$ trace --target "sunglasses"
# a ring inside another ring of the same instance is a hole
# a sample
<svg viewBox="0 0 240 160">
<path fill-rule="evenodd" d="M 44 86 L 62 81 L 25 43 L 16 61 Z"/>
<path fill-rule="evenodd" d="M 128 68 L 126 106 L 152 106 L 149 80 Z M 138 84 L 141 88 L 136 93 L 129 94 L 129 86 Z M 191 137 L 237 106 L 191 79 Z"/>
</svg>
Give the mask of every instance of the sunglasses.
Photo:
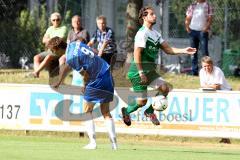
<svg viewBox="0 0 240 160">
<path fill-rule="evenodd" d="M 52 19 L 53 22 L 58 21 L 60 21 L 60 19 Z"/>
</svg>

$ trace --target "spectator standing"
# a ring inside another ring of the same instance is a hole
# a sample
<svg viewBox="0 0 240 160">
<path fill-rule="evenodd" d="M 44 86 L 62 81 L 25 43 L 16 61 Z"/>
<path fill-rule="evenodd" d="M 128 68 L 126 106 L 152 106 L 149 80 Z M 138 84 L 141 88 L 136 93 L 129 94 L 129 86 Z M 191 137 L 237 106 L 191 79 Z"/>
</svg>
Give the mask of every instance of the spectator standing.
<svg viewBox="0 0 240 160">
<path fill-rule="evenodd" d="M 213 9 L 212 7 L 207 0 L 197 0 L 189 6 L 186 12 L 185 26 L 190 38 L 190 46 L 197 49 L 196 54 L 192 54 L 192 75 L 198 76 L 198 58 L 199 44 L 200 46 L 200 50 L 203 55 L 207 56 L 209 55 L 208 48 L 208 37 L 210 28 L 212 23 L 213 15 Z"/>
</svg>

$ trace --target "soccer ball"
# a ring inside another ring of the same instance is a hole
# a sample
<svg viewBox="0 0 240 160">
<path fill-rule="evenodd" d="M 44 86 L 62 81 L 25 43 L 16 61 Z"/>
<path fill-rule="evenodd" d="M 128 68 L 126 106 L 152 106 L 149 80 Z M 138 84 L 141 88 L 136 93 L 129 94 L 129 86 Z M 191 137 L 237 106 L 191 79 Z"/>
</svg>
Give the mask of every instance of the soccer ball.
<svg viewBox="0 0 240 160">
<path fill-rule="evenodd" d="M 168 102 L 166 98 L 167 97 L 161 96 L 163 95 L 159 95 L 157 96 L 152 98 L 152 106 L 154 110 L 159 111 L 164 111 L 168 106 Z"/>
</svg>

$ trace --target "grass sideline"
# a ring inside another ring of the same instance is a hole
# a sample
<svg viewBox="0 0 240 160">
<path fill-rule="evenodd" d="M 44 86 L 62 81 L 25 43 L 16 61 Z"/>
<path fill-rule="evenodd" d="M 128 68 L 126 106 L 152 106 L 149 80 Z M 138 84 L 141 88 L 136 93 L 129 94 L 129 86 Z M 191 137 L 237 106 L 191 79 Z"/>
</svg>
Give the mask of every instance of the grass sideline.
<svg viewBox="0 0 240 160">
<path fill-rule="evenodd" d="M 31 84 L 49 84 L 49 79 L 47 71 L 42 71 L 40 77 L 41 78 L 27 78 L 26 76 L 29 72 L 19 69 L 0 69 L 0 82 L 3 83 L 10 83 Z M 177 74 L 163 73 L 165 74 L 161 74 L 163 78 L 171 84 L 172 84 L 174 88 L 179 89 L 197 89 L 200 87 L 199 84 L 199 77 L 187 75 L 185 74 Z M 123 74 L 127 72 L 122 68 L 118 69 L 113 71 L 113 77 L 115 82 L 115 86 L 118 87 L 130 87 L 130 82 L 125 78 L 127 77 Z M 240 86 L 239 81 L 240 81 L 240 77 L 227 77 L 227 80 L 233 89 L 234 90 L 239 90 Z M 69 74 L 65 82 L 67 84 L 71 84 L 71 74 Z"/>
<path fill-rule="evenodd" d="M 118 138 L 118 140 L 127 142 L 130 140 L 135 142 L 139 142 L 139 141 L 147 143 L 158 142 L 163 142 L 170 143 L 174 142 L 178 143 L 187 144 L 193 143 L 198 144 L 221 145 L 226 145 L 224 144 L 220 144 L 219 142 L 220 138 L 216 138 L 196 137 L 192 137 L 176 136 L 172 136 L 152 135 L 132 134 L 117 134 Z M 85 138 L 88 136 L 87 135 L 81 132 L 71 132 L 51 131 L 37 131 L 31 130 L 33 131 L 27 130 L 0 130 L 0 136 L 29 136 L 44 137 L 48 137 L 69 138 Z M 240 148 L 240 139 L 231 139 L 231 145 L 225 144 L 229 146 L 234 145 L 239 145 Z M 104 139 L 108 139 L 108 137 L 107 133 L 97 133 L 97 138 Z"/>
</svg>

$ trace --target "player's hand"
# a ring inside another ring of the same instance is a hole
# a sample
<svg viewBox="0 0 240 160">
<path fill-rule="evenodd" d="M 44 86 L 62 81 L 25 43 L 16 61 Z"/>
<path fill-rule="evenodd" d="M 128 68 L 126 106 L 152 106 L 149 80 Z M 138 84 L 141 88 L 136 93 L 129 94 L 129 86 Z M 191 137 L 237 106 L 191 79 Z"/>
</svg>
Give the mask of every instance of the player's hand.
<svg viewBox="0 0 240 160">
<path fill-rule="evenodd" d="M 196 53 L 196 48 L 188 47 L 184 49 L 184 53 L 189 54 L 191 55 Z"/>
<path fill-rule="evenodd" d="M 148 81 L 147 76 L 146 78 L 145 74 L 140 74 L 141 81 L 139 82 L 142 84 L 146 84 Z"/>
</svg>

